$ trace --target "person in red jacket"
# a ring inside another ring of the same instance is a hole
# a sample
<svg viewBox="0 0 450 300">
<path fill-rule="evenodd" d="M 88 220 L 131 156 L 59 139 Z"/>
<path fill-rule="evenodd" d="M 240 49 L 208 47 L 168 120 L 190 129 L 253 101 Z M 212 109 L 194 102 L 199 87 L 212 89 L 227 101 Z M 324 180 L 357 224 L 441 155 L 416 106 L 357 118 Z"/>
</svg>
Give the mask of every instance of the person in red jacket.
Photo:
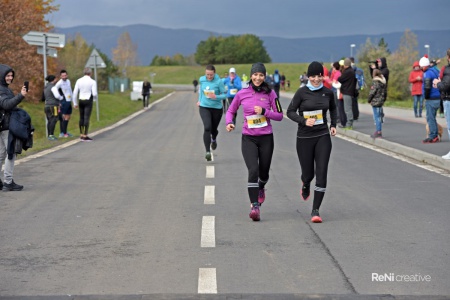
<svg viewBox="0 0 450 300">
<path fill-rule="evenodd" d="M 413 69 L 410 73 L 409 77 L 409 81 L 411 84 L 411 95 L 413 96 L 414 104 L 414 114 L 416 118 L 418 117 L 422 117 L 423 103 L 422 87 L 423 79 L 423 72 L 420 67 L 418 61 L 415 61 L 413 65 Z"/>
</svg>

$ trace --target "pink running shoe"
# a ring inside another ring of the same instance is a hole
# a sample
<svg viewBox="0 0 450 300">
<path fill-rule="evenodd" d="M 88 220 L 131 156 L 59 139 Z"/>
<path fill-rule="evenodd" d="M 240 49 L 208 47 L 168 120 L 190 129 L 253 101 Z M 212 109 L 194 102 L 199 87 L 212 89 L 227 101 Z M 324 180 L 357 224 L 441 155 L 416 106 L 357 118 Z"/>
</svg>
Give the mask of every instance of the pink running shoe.
<svg viewBox="0 0 450 300">
<path fill-rule="evenodd" d="M 253 203 L 249 217 L 254 221 L 260 221 L 260 214 L 259 203 Z"/>
<path fill-rule="evenodd" d="M 265 199 L 265 189 L 260 189 L 259 191 L 258 198 L 258 202 L 261 206 L 262 203 L 264 203 Z"/>
</svg>

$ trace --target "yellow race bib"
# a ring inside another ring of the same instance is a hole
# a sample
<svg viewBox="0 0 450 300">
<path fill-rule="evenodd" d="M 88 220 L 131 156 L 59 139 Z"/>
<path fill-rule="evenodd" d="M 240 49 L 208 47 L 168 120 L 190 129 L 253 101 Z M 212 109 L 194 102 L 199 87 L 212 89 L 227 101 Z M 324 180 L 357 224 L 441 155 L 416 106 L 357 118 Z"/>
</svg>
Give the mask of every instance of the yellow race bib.
<svg viewBox="0 0 450 300">
<path fill-rule="evenodd" d="M 267 120 L 265 116 L 263 115 L 252 115 L 246 117 L 247 121 L 248 128 L 260 128 L 268 126 Z"/>
</svg>

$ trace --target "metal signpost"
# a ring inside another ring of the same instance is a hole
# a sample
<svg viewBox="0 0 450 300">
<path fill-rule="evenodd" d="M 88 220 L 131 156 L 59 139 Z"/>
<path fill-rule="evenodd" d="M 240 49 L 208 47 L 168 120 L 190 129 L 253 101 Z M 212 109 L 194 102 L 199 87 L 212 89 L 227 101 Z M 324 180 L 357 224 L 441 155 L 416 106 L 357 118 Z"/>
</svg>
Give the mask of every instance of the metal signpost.
<svg viewBox="0 0 450 300">
<path fill-rule="evenodd" d="M 94 77 L 98 87 L 97 74 L 97 68 L 106 68 L 106 65 L 96 49 L 93 49 L 93 50 L 85 66 L 85 67 L 94 68 Z M 97 97 L 96 105 L 97 117 L 97 121 L 99 121 L 99 97 Z"/>
<path fill-rule="evenodd" d="M 45 84 L 45 79 L 47 76 L 47 58 L 46 60 L 47 55 L 50 56 L 56 57 L 57 53 L 55 48 L 63 48 L 65 45 L 65 34 L 59 34 L 44 32 L 31 31 L 22 37 L 28 44 L 38 46 L 38 53 L 43 55 L 44 67 L 44 86 Z"/>
</svg>

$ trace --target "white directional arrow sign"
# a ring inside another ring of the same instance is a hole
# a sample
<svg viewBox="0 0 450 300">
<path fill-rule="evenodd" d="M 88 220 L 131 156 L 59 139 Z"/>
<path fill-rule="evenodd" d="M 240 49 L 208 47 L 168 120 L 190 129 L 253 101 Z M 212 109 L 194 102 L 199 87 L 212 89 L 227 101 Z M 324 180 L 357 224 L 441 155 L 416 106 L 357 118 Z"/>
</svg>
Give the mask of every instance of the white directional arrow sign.
<svg viewBox="0 0 450 300">
<path fill-rule="evenodd" d="M 30 31 L 22 38 L 30 45 L 38 46 L 38 53 L 43 55 L 44 69 L 44 86 L 45 84 L 45 79 L 47 76 L 47 56 L 57 57 L 56 49 L 51 48 L 63 48 L 65 45 L 65 34 L 59 34 L 44 32 Z"/>
<path fill-rule="evenodd" d="M 25 36 L 24 34 L 23 38 L 28 44 L 38 46 L 44 46 L 45 42 L 47 47 L 59 48 L 63 48 L 65 45 L 65 35 L 63 34 L 59 34 L 43 32 L 30 31 Z"/>
</svg>

